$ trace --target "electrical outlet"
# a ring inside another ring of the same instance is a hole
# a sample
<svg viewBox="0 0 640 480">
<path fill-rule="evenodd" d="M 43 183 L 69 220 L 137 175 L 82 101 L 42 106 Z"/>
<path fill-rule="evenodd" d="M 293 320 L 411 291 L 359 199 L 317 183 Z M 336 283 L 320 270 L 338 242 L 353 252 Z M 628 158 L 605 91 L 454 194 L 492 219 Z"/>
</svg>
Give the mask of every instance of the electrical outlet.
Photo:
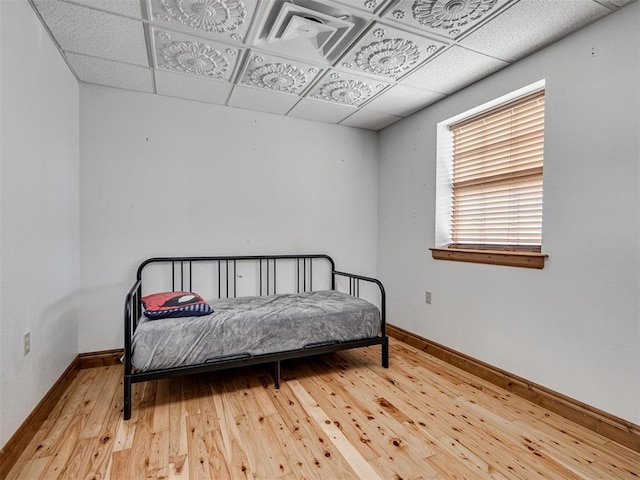
<svg viewBox="0 0 640 480">
<path fill-rule="evenodd" d="M 431 304 L 432 296 L 432 292 L 430 291 L 426 291 L 425 294 L 425 301 L 427 304 Z"/>
<path fill-rule="evenodd" d="M 23 356 L 29 355 L 30 351 L 30 332 L 26 332 L 23 336 Z"/>
</svg>

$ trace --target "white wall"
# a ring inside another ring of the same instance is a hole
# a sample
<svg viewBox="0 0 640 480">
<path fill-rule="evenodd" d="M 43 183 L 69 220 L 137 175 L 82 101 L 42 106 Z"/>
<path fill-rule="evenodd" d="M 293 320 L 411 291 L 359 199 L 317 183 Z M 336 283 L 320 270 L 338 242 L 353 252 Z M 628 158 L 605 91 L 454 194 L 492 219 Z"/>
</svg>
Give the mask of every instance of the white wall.
<svg viewBox="0 0 640 480">
<path fill-rule="evenodd" d="M 640 425 L 640 195 L 639 113 L 640 109 L 640 4 L 635 3 L 550 47 L 380 132 L 379 274 L 389 295 L 389 322 Z M 541 79 L 546 79 L 543 251 L 550 256 L 543 271 L 433 260 L 428 249 L 434 245 L 434 225 L 437 122 Z M 424 303 L 424 290 L 433 291 L 433 304 Z"/>
<path fill-rule="evenodd" d="M 82 84 L 80 89 L 81 159 L 81 280 L 84 304 L 80 330 L 80 351 L 86 352 L 123 346 L 122 307 L 125 294 L 134 282 L 136 266 L 147 257 L 165 255 L 192 255 L 322 253 L 332 255 L 339 268 L 375 275 L 377 247 L 377 135 L 373 132 L 255 112 Z"/>
<path fill-rule="evenodd" d="M 0 5 L 0 139 L 0 445 L 4 445 L 78 353 L 78 328 L 74 302 L 79 285 L 79 162 L 78 85 L 26 0 L 1 0 Z M 31 331 L 31 354 L 22 357 L 22 334 Z"/>
</svg>

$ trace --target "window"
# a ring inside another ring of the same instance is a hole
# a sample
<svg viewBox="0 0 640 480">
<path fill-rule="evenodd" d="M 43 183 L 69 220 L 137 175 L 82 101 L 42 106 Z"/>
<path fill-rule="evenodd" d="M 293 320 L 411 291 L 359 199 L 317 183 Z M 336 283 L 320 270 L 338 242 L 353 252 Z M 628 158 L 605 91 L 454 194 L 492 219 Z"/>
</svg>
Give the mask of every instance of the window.
<svg viewBox="0 0 640 480">
<path fill-rule="evenodd" d="M 439 247 L 432 249 L 433 258 L 539 268 L 543 268 L 546 255 L 541 254 L 542 234 L 542 219 L 545 93 L 543 88 L 536 88 L 525 94 L 447 121 L 444 144 L 447 151 L 439 159 L 439 170 L 446 172 L 446 195 L 438 194 L 439 201 L 446 201 L 446 232 L 437 232 Z M 441 162 L 449 163 L 448 168 L 441 168 Z"/>
</svg>

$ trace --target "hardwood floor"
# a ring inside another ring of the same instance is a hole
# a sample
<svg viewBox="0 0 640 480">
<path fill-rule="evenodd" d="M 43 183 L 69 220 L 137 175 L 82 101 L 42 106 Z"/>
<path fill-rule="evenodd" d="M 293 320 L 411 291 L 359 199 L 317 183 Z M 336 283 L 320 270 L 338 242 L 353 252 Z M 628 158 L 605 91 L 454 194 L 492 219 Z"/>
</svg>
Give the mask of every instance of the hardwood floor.
<svg viewBox="0 0 640 480">
<path fill-rule="evenodd" d="M 187 479 L 191 480 L 258 479 L 466 479 L 637 479 L 640 475 L 640 454 L 391 338 L 390 370 L 381 368 L 379 346 L 284 363 L 281 390 L 274 390 L 268 366 L 135 384 L 132 420 L 122 421 L 122 368 L 113 366 L 82 369 L 6 479 L 101 479 Z"/>
</svg>

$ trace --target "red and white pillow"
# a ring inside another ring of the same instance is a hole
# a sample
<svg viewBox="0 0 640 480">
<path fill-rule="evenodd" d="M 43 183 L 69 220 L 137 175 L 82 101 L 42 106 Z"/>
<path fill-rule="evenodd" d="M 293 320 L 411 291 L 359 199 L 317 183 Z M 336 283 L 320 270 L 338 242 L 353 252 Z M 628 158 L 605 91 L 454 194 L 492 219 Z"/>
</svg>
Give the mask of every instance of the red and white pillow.
<svg viewBox="0 0 640 480">
<path fill-rule="evenodd" d="M 156 319 L 180 317 L 191 316 L 201 316 L 213 313 L 213 310 L 200 295 L 190 292 L 177 291 L 173 292 L 166 292 L 151 294 L 143 297 L 142 302 L 145 309 L 144 315 L 151 319 Z"/>
</svg>

